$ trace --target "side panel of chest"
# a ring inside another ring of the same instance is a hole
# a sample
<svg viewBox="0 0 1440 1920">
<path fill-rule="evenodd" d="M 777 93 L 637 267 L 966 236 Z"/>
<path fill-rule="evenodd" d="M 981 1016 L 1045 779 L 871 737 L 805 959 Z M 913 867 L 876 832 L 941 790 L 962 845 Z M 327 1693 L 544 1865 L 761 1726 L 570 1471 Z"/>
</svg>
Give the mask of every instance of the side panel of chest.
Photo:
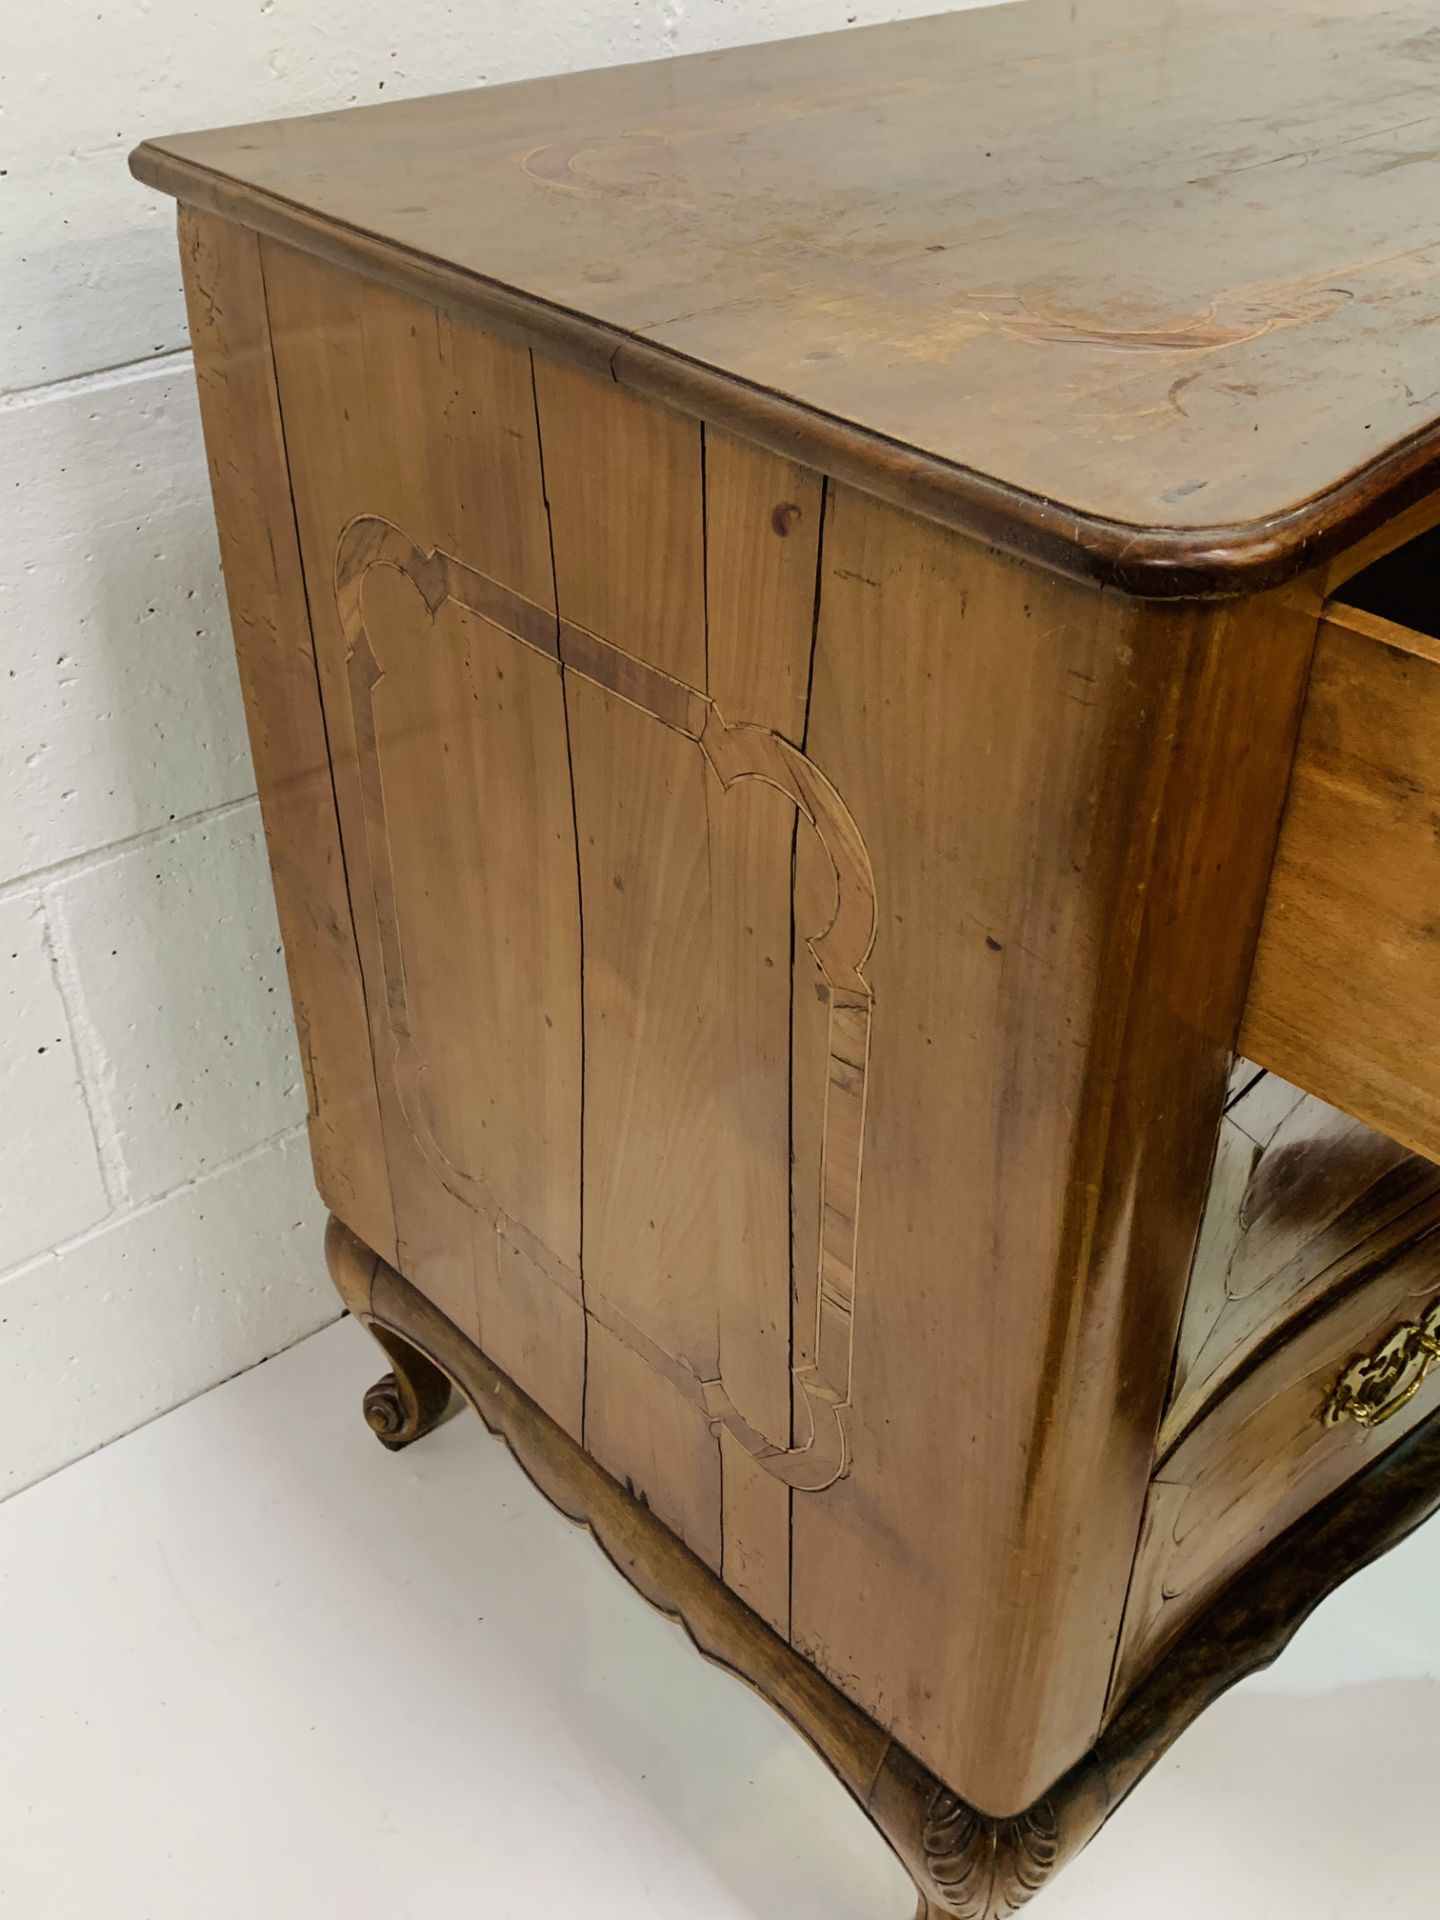
<svg viewBox="0 0 1440 1920">
<path fill-rule="evenodd" d="M 401 1271 L 795 1646 L 947 1779 L 994 1811 L 1023 1804 L 1082 1751 L 1099 1725 L 1269 847 L 1259 831 L 1220 899 L 1200 847 L 1232 809 L 1262 823 L 1277 814 L 1310 627 L 1289 598 L 1253 608 L 1247 627 L 1186 609 L 1161 615 L 1028 568 L 474 325 L 267 241 L 261 249 L 292 483 L 371 1032 Z M 1232 755 L 1263 724 L 1274 753 Z M 1188 928 L 1213 931 L 1202 971 Z"/>
</svg>

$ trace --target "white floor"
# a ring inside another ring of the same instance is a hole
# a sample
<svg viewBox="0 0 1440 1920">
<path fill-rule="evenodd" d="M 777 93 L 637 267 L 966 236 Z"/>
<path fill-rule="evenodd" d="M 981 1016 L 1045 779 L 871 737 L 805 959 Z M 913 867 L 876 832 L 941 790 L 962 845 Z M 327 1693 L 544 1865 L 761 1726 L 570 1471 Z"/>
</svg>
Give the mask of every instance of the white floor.
<svg viewBox="0 0 1440 1920">
<path fill-rule="evenodd" d="M 530 1487 L 503 1449 L 467 1414 L 400 1457 L 386 1456 L 361 1425 L 357 1396 L 379 1370 L 369 1338 L 347 1320 L 0 1506 L 0 1911 L 7 1920 L 421 1920 L 446 1913 L 493 1920 L 909 1920 L 909 1883 L 817 1759 L 744 1687 L 708 1667 Z M 1329 1601 L 1274 1670 L 1230 1694 L 1194 1728 L 1036 1910 L 1051 1920 L 1307 1920 L 1436 1914 L 1434 1823 L 1440 1765 L 1440 1520 Z"/>
</svg>

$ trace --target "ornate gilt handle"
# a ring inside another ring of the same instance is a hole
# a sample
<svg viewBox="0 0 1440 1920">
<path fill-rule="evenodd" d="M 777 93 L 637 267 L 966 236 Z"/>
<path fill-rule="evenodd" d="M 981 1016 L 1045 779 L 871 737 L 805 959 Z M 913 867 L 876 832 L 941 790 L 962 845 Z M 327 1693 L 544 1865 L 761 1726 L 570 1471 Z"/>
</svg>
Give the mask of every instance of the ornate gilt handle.
<svg viewBox="0 0 1440 1920">
<path fill-rule="evenodd" d="M 1440 1300 L 1435 1301 L 1420 1320 L 1398 1328 L 1372 1354 L 1355 1357 L 1339 1376 L 1319 1412 L 1322 1423 L 1328 1427 L 1349 1419 L 1367 1429 L 1389 1421 L 1413 1399 L 1440 1358 Z"/>
</svg>

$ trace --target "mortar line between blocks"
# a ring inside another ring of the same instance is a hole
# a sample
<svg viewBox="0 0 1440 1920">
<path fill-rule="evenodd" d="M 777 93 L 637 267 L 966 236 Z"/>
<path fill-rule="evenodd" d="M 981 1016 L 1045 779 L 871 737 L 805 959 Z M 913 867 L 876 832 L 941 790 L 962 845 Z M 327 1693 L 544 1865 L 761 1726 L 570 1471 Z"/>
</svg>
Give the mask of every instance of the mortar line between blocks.
<svg viewBox="0 0 1440 1920">
<path fill-rule="evenodd" d="M 62 913 L 57 903 L 41 890 L 39 899 L 42 945 L 64 1012 L 80 1097 L 90 1130 L 108 1210 L 105 1221 L 129 1207 L 130 1199 L 129 1179 L 120 1145 L 120 1131 L 108 1096 L 109 1064 L 102 1044 L 94 1033 L 85 1008 L 83 992 L 67 941 L 57 938 L 56 919 Z"/>
<path fill-rule="evenodd" d="M 0 390 L 0 414 L 42 405 L 76 395 L 132 384 L 152 372 L 171 370 L 191 358 L 189 345 L 178 345 L 149 356 L 25 386 Z"/>
<path fill-rule="evenodd" d="M 221 820 L 246 808 L 258 808 L 257 797 L 253 790 L 247 794 L 177 817 L 128 837 L 102 844 L 0 882 L 0 902 L 34 891 L 41 891 L 72 876 L 113 862 L 135 851 L 158 845 L 197 825 Z"/>
<path fill-rule="evenodd" d="M 307 1134 L 307 1124 L 301 1121 L 255 1142 L 238 1153 L 156 1194 L 125 1204 L 78 1233 L 0 1271 L 0 1290 L 9 1281 L 63 1257 L 102 1237 L 115 1226 L 134 1221 L 185 1193 L 237 1170 L 263 1153 Z"/>
</svg>

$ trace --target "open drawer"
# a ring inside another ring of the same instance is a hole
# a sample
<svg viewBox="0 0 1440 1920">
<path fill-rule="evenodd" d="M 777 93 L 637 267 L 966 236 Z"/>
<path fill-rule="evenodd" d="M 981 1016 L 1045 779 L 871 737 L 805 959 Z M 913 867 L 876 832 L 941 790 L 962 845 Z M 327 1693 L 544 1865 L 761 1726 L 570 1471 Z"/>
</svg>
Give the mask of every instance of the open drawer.
<svg viewBox="0 0 1440 1920">
<path fill-rule="evenodd" d="M 1243 1055 L 1432 1159 L 1440 1158 L 1440 532 L 1437 527 L 1358 574 L 1339 589 L 1323 617 L 1241 1038 Z"/>
</svg>

